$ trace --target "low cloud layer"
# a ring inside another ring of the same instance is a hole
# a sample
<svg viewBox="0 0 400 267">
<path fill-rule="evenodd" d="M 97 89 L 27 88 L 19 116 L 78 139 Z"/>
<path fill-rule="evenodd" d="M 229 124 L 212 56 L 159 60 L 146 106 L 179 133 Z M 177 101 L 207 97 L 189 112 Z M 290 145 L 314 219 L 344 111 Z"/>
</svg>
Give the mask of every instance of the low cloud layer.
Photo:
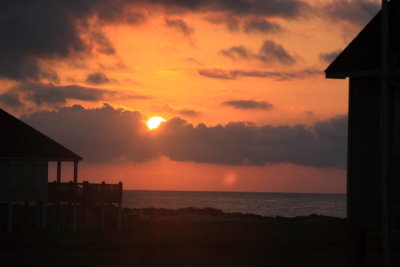
<svg viewBox="0 0 400 267">
<path fill-rule="evenodd" d="M 261 109 L 268 110 L 273 108 L 273 105 L 265 101 L 245 100 L 229 100 L 231 101 L 226 101 L 221 104 L 225 106 L 230 106 L 237 109 L 248 109 L 246 110 L 253 109 Z"/>
<path fill-rule="evenodd" d="M 221 69 L 200 69 L 198 71 L 199 75 L 209 78 L 225 80 L 235 80 L 239 78 L 249 77 L 256 78 L 267 78 L 279 81 L 291 80 L 295 79 L 299 79 L 315 75 L 318 75 L 322 73 L 322 71 L 315 69 L 307 69 L 298 71 L 286 72 L 273 71 L 251 70 L 243 70 L 237 69 L 233 70 Z"/>
<path fill-rule="evenodd" d="M 226 125 L 209 126 L 202 124 L 195 126 L 180 118 L 174 118 L 161 125 L 156 131 L 148 131 L 145 127 L 142 116 L 139 112 L 116 109 L 108 105 L 95 109 L 86 109 L 81 106 L 76 105 L 51 112 L 39 112 L 22 116 L 24 121 L 43 132 L 82 156 L 88 161 L 102 161 L 125 160 L 133 162 L 141 162 L 166 156 L 175 161 L 188 161 L 236 165 L 260 165 L 279 163 L 291 163 L 308 166 L 319 167 L 333 167 L 344 168 L 346 162 L 347 116 L 340 116 L 308 126 L 303 125 L 285 126 L 259 126 L 246 122 L 232 122 Z"/>
</svg>

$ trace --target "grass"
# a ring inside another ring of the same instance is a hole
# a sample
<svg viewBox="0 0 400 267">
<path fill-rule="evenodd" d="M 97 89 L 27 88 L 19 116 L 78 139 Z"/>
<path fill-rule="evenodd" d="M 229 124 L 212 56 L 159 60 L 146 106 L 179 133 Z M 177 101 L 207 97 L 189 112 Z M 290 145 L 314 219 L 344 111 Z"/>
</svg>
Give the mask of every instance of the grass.
<svg viewBox="0 0 400 267">
<path fill-rule="evenodd" d="M 263 266 L 276 267 L 294 266 L 298 267 L 327 266 L 350 266 L 350 253 L 351 249 L 346 221 L 342 219 L 315 215 L 305 217 L 287 218 L 278 217 L 274 218 L 240 214 L 227 214 L 214 209 L 197 209 L 190 208 L 177 210 L 154 209 L 124 210 L 123 231 L 119 232 L 112 229 L 106 232 L 91 229 L 87 230 L 80 229 L 75 235 L 70 232 L 40 232 L 0 234 L 0 266 L 66 266 L 70 267 L 85 266 Z M 372 243 L 373 250 L 369 259 L 371 266 L 378 266 L 379 252 Z"/>
</svg>

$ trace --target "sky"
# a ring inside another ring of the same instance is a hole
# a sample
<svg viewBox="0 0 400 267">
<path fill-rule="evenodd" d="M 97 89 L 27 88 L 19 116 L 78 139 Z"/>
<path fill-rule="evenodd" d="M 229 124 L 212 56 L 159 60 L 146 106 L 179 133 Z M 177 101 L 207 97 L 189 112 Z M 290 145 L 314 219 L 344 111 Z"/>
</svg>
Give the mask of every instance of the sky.
<svg viewBox="0 0 400 267">
<path fill-rule="evenodd" d="M 346 167 L 348 80 L 326 80 L 323 71 L 379 10 L 380 0 L 108 0 L 55 1 L 51 0 L 24 1 L 3 2 L 0 14 L 0 107 L 39 130 L 84 158 L 79 167 L 79 179 L 83 181 L 116 183 L 122 180 L 125 189 L 289 192 L 346 193 Z M 155 115 L 167 120 L 156 129 L 150 131 L 145 122 Z M 63 182 L 72 178 L 71 164 L 66 162 L 63 166 Z M 55 178 L 54 163 L 50 163 L 50 180 Z"/>
</svg>

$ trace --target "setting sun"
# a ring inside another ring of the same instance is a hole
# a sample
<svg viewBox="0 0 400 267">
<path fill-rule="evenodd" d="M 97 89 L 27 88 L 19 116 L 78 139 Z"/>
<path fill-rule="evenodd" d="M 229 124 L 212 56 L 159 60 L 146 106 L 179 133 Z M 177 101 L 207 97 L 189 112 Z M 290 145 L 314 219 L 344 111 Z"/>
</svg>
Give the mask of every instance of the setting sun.
<svg viewBox="0 0 400 267">
<path fill-rule="evenodd" d="M 152 130 L 158 128 L 161 123 L 167 121 L 164 118 L 160 117 L 150 117 L 152 118 L 148 119 L 147 123 L 146 123 L 148 128 L 150 129 L 148 130 Z"/>
</svg>

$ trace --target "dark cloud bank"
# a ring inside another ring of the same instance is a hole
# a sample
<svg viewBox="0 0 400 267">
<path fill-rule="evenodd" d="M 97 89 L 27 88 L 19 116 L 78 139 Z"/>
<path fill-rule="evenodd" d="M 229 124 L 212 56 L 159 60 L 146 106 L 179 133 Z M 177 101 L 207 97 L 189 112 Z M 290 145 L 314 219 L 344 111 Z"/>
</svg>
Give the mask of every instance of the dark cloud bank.
<svg viewBox="0 0 400 267">
<path fill-rule="evenodd" d="M 101 31 L 101 26 L 107 24 L 123 23 L 128 24 L 138 24 L 146 20 L 146 15 L 137 11 L 144 9 L 153 9 L 156 5 L 174 14 L 189 12 L 217 12 L 228 13 L 234 16 L 267 16 L 291 18 L 300 16 L 309 6 L 305 2 L 298 0 L 205 0 L 190 0 L 186 1 L 176 0 L 98 0 L 73 1 L 40 0 L 36 1 L 4 1 L 0 9 L 0 34 L 1 38 L 0 47 L 0 78 L 23 81 L 37 81 L 45 77 L 54 82 L 58 80 L 57 74 L 42 64 L 43 60 L 65 59 L 94 50 L 100 53 L 111 55 L 116 53 L 112 43 Z M 168 20 L 167 25 L 178 29 L 187 35 L 193 30 L 181 20 Z M 249 22 L 247 28 L 250 32 L 253 29 L 265 30 L 274 26 L 260 20 Z M 95 27 L 89 22 L 93 18 L 97 19 Z"/>
<path fill-rule="evenodd" d="M 58 82 L 59 78 L 56 72 L 45 64 L 50 60 L 65 60 L 90 54 L 94 51 L 108 55 L 113 55 L 117 53 L 112 43 L 101 30 L 103 25 L 120 23 L 133 25 L 145 22 L 151 12 L 141 12 L 147 10 L 151 11 L 158 7 L 162 9 L 168 14 L 180 15 L 192 12 L 217 14 L 218 19 L 214 19 L 214 23 L 226 23 L 232 29 L 240 27 L 246 32 L 276 32 L 282 30 L 279 26 L 268 19 L 279 17 L 285 19 L 294 19 L 315 13 L 315 7 L 301 0 L 142 0 L 89 0 L 81 1 L 40 0 L 36 1 L 3 1 L 0 10 L 0 34 L 1 38 L 0 47 L 0 78 L 21 81 L 37 82 L 43 79 L 53 82 Z M 376 2 L 369 0 L 339 0 L 317 6 L 321 17 L 327 17 L 335 21 L 345 21 L 355 24 L 363 24 L 375 14 L 380 7 Z M 194 30 L 180 19 L 166 21 L 167 25 L 180 31 L 188 37 Z M 290 58 L 285 57 L 288 63 Z"/>
<path fill-rule="evenodd" d="M 108 105 L 95 109 L 87 109 L 76 105 L 51 112 L 39 112 L 22 116 L 24 121 L 42 131 L 79 154 L 89 161 L 109 161 L 121 159 L 136 162 L 141 162 L 158 158 L 163 155 L 177 161 L 189 161 L 222 164 L 241 165 L 260 165 L 279 163 L 291 163 L 308 166 L 319 167 L 335 167 L 344 168 L 346 160 L 347 117 L 340 116 L 308 126 L 303 125 L 285 126 L 266 126 L 260 127 L 248 122 L 233 122 L 224 126 L 220 125 L 211 127 L 201 124 L 195 126 L 179 118 L 172 119 L 163 124 L 157 131 L 149 132 L 145 127 L 142 116 L 139 112 L 116 109 Z"/>
</svg>

